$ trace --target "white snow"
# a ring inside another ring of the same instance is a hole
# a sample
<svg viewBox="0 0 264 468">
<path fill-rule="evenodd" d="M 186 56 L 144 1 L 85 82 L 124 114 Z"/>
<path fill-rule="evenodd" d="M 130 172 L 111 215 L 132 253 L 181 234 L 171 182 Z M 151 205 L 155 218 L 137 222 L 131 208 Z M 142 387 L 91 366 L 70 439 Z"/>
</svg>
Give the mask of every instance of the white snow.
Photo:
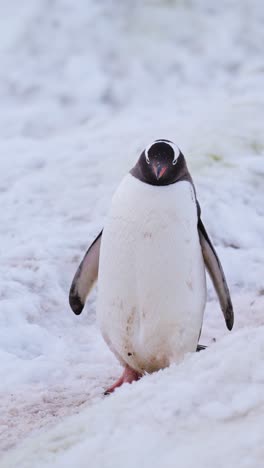
<svg viewBox="0 0 264 468">
<path fill-rule="evenodd" d="M 263 75 L 264 9 L 261 0 L 233 0 L 218 2 L 207 0 L 158 0 L 150 2 L 79 0 L 29 1 L 9 0 L 8 4 L 2 0 L 0 24 L 0 254 L 0 444 L 2 452 L 1 468 L 26 467 L 135 467 L 257 468 L 263 466 L 264 366 L 264 239 L 264 190 Z M 103 398 L 102 391 L 120 375 L 121 368 L 104 343 L 95 324 L 95 289 L 81 317 L 74 316 L 68 305 L 68 289 L 75 270 L 87 247 L 103 226 L 113 190 L 149 142 L 160 138 L 170 139 L 177 144 L 185 155 L 196 185 L 204 222 L 223 264 L 231 291 L 235 310 L 235 327 L 231 333 L 227 332 L 213 288 L 209 283 L 208 302 L 201 343 L 211 345 L 206 351 L 187 356 L 181 364 L 148 376 L 130 386 L 126 385 L 109 398 Z"/>
</svg>

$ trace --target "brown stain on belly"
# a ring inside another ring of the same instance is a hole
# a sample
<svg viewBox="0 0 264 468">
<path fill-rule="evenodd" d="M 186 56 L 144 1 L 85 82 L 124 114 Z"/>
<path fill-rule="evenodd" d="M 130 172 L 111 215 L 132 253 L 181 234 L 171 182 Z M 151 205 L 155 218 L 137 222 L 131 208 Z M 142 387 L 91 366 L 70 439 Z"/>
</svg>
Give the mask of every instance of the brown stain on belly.
<svg viewBox="0 0 264 468">
<path fill-rule="evenodd" d="M 143 235 L 144 239 L 151 239 L 152 237 L 152 233 L 148 231 L 145 231 Z"/>
<path fill-rule="evenodd" d="M 137 308 L 133 307 L 130 314 L 129 314 L 126 325 L 126 332 L 129 334 L 131 334 L 132 329 L 135 321 L 136 309 Z"/>
<path fill-rule="evenodd" d="M 128 357 L 132 357 L 134 354 L 132 347 L 132 336 L 134 333 L 135 324 L 136 318 L 136 307 L 132 307 L 130 314 L 128 316 L 125 328 L 126 332 L 125 335 L 124 344 L 124 348 L 126 353 Z"/>
<path fill-rule="evenodd" d="M 187 280 L 186 283 L 186 284 L 190 290 L 193 290 L 193 285 L 191 280 Z"/>
</svg>

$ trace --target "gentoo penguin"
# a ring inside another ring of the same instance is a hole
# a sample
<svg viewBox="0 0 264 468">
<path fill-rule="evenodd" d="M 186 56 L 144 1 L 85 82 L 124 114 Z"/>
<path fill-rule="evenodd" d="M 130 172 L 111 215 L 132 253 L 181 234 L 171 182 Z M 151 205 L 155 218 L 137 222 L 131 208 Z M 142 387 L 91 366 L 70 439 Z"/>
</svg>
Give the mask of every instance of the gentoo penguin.
<svg viewBox="0 0 264 468">
<path fill-rule="evenodd" d="M 196 196 L 195 188 L 182 153 L 172 141 L 160 139 L 155 141 L 142 152 L 136 164 L 124 178 L 113 197 L 109 215 L 104 228 L 89 248 L 76 273 L 71 286 L 69 299 L 71 307 L 77 315 L 81 313 L 87 296 L 98 277 L 97 318 L 105 341 L 124 367 L 123 376 L 105 392 L 109 393 L 124 383 L 139 379 L 142 375 L 156 371 L 182 359 L 185 353 L 196 351 L 201 330 L 206 300 L 206 287 L 205 266 L 213 282 L 225 319 L 227 328 L 231 330 L 233 326 L 233 309 L 229 291 L 221 264 L 202 222 L 200 209 Z"/>
</svg>

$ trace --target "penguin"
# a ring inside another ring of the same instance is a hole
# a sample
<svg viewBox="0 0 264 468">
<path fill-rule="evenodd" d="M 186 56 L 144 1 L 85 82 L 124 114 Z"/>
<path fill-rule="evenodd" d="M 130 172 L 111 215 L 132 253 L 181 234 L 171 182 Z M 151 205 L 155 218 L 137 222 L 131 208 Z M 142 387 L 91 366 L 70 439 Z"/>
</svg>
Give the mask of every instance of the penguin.
<svg viewBox="0 0 264 468">
<path fill-rule="evenodd" d="M 130 383 L 139 379 L 145 374 L 154 372 L 181 361 L 186 354 L 204 348 L 198 344 L 201 331 L 206 300 L 206 269 L 211 277 L 229 331 L 233 328 L 234 314 L 229 290 L 222 266 L 201 219 L 201 210 L 197 199 L 195 187 L 181 150 L 170 140 L 158 139 L 144 149 L 135 165 L 122 180 L 113 197 L 109 213 L 104 228 L 90 246 L 75 275 L 70 289 L 69 300 L 73 312 L 78 315 L 82 312 L 86 299 L 94 284 L 98 280 L 97 318 L 104 340 L 123 366 L 125 370 L 119 380 L 106 390 L 105 394 L 109 394 L 125 382 Z"/>
</svg>

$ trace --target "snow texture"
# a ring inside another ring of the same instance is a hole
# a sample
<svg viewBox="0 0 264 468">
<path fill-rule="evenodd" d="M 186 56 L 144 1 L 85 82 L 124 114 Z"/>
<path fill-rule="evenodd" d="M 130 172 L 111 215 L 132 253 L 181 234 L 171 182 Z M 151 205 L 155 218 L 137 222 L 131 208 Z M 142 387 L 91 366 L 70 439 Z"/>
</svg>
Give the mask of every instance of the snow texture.
<svg viewBox="0 0 264 468">
<path fill-rule="evenodd" d="M 263 466 L 264 363 L 264 188 L 263 77 L 264 9 L 262 0 L 177 0 L 130 1 L 64 0 L 1 0 L 0 35 L 0 209 L 1 213 L 0 236 L 0 424 L 1 468 L 83 467 L 100 468 L 136 467 L 257 468 Z M 103 341 L 95 323 L 95 288 L 81 317 L 74 316 L 68 305 L 68 289 L 78 264 L 89 244 L 103 227 L 112 194 L 121 178 L 130 168 L 144 147 L 159 137 L 169 139 L 177 144 L 185 155 L 195 182 L 204 222 L 223 264 L 234 303 L 235 325 L 231 333 L 227 331 L 214 290 L 209 282 L 208 300 L 201 343 L 210 345 L 206 351 L 186 356 L 181 363 L 151 375 L 131 385 L 125 385 L 108 398 L 102 396 L 103 390 L 119 377 L 121 368 Z"/>
</svg>

